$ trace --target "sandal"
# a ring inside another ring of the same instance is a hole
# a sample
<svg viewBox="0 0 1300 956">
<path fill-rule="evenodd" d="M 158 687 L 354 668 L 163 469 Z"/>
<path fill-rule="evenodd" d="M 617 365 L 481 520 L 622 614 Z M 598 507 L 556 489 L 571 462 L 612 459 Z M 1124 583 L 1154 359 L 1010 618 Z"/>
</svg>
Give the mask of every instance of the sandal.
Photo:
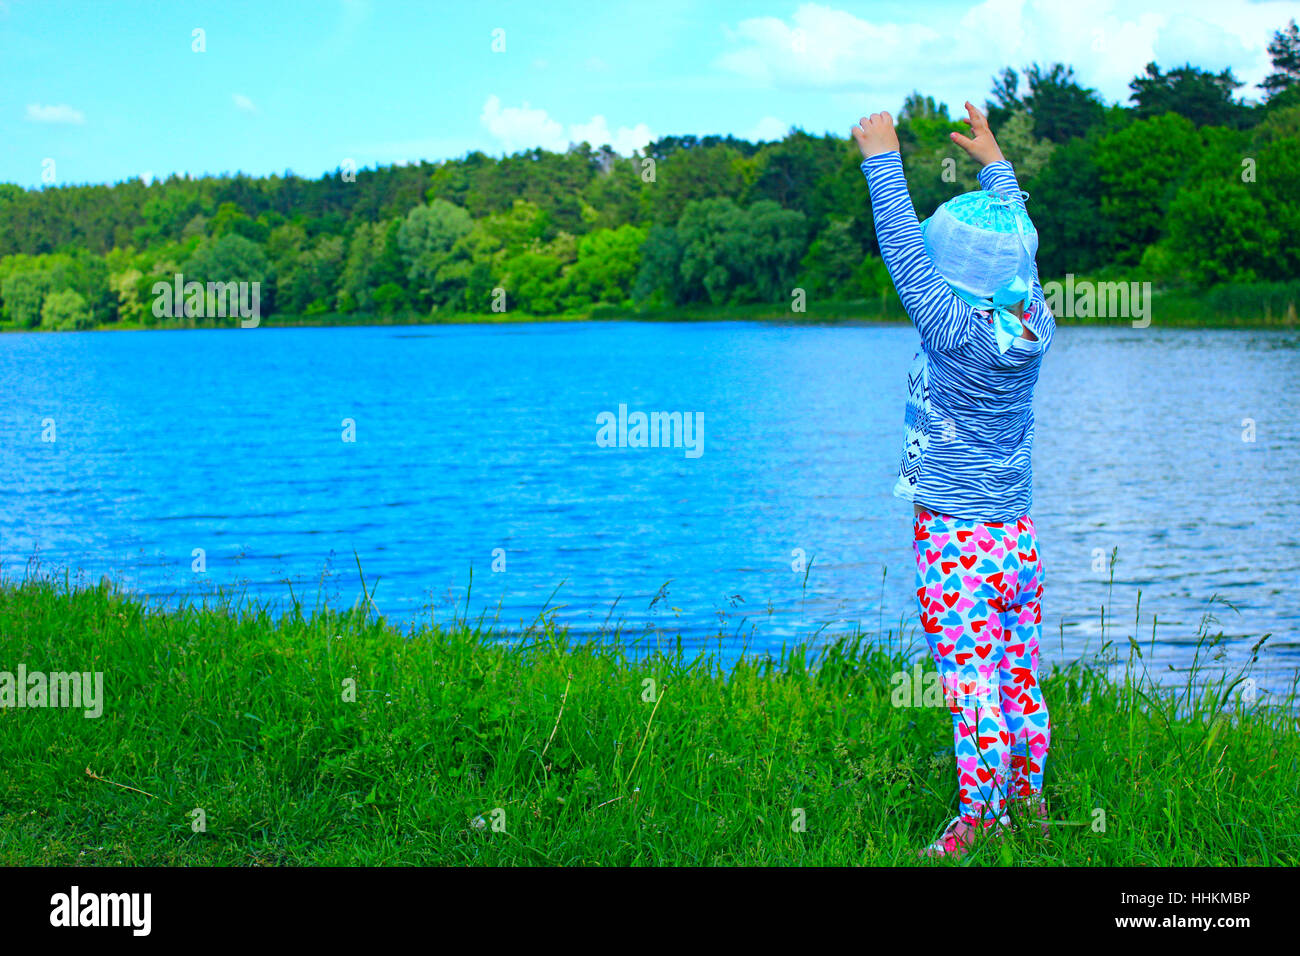
<svg viewBox="0 0 1300 956">
<path fill-rule="evenodd" d="M 1011 819 L 1004 815 L 997 819 L 981 820 L 969 820 L 958 816 L 951 821 L 937 839 L 919 852 L 922 857 L 932 859 L 960 859 L 978 839 L 986 835 L 994 837 L 1000 836 L 1003 828 L 1011 825 Z"/>
</svg>

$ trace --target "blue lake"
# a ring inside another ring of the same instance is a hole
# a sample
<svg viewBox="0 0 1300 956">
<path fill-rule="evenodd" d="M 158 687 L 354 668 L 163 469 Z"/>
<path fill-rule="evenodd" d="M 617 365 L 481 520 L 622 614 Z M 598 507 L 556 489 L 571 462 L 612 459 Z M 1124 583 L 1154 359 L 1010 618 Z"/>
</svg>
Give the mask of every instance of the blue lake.
<svg viewBox="0 0 1300 956">
<path fill-rule="evenodd" d="M 229 586 L 255 597 L 353 604 L 361 593 L 355 551 L 382 614 L 401 622 L 483 615 L 505 629 L 530 624 L 544 611 L 576 630 L 619 632 L 623 640 L 763 650 L 819 633 L 915 631 L 909 506 L 890 495 L 900 444 L 905 371 L 917 341 L 910 327 L 611 323 L 2 335 L 0 339 L 0 555 L 5 577 L 20 577 L 35 555 L 43 569 L 115 577 L 134 590 L 168 601 Z M 1300 505 L 1294 492 L 1300 469 L 1300 336 L 1291 332 L 1060 328 L 1038 386 L 1034 513 L 1047 573 L 1044 654 L 1049 662 L 1099 648 L 1102 604 L 1113 607 L 1114 638 L 1138 637 L 1154 670 L 1186 670 L 1202 615 L 1211 609 L 1229 639 L 1215 651 L 1225 664 L 1241 663 L 1259 635 L 1274 634 L 1260 662 L 1279 690 L 1300 665 Z M 700 455 L 678 448 L 601 447 L 597 419 L 628 410 L 697 413 L 704 423 Z M 1108 602 L 1109 554 L 1117 547 L 1114 590 Z M 193 572 L 194 549 L 204 549 L 206 571 Z"/>
</svg>

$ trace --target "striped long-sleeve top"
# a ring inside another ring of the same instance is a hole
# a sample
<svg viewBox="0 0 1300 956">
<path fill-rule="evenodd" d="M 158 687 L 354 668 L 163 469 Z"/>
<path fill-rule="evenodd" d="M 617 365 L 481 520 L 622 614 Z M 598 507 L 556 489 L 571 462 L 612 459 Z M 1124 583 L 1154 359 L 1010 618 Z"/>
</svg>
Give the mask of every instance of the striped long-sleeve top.
<svg viewBox="0 0 1300 956">
<path fill-rule="evenodd" d="M 1037 339 L 1018 338 L 1004 354 L 998 351 L 991 314 L 977 310 L 954 294 L 927 253 L 897 150 L 867 158 L 860 166 L 867 179 L 880 252 L 906 311 L 921 335 L 921 349 L 908 376 L 914 392 L 905 417 L 908 435 L 895 494 L 940 513 L 980 521 L 1009 521 L 1029 513 L 1032 503 L 1033 394 L 1041 361 L 1052 341 L 1056 323 L 1045 302 L 1036 267 L 1022 321 Z M 999 160 L 978 173 L 981 188 L 1011 193 L 1024 204 L 1011 164 Z"/>
</svg>

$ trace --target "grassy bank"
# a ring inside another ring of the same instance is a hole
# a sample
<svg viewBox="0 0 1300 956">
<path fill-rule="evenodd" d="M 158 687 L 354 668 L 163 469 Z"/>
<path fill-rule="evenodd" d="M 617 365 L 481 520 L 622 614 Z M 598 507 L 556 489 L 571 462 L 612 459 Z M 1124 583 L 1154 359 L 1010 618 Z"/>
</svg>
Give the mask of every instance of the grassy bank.
<svg viewBox="0 0 1300 956">
<path fill-rule="evenodd" d="M 498 642 L 467 627 L 400 632 L 360 612 L 290 615 L 277 621 L 255 608 L 157 611 L 106 586 L 71 591 L 62 583 L 31 581 L 0 586 L 0 671 L 103 671 L 103 716 L 88 720 L 79 709 L 0 709 L 0 864 L 914 864 L 916 850 L 955 812 L 955 783 L 946 708 L 892 706 L 892 676 L 907 666 L 897 652 L 846 639 L 816 655 L 798 649 L 777 660 L 748 660 L 727 669 L 677 654 L 632 661 L 612 648 L 574 642 L 549 627 Z M 1056 826 L 1050 842 L 1028 831 L 972 853 L 970 864 L 1180 865 L 1300 863 L 1300 834 L 1294 813 L 1300 741 L 1294 714 L 1244 705 L 1223 682 L 1186 697 L 1075 665 L 1043 677 L 1055 731 L 1046 785 Z M 194 832 L 196 808 L 206 816 L 206 832 Z"/>
</svg>

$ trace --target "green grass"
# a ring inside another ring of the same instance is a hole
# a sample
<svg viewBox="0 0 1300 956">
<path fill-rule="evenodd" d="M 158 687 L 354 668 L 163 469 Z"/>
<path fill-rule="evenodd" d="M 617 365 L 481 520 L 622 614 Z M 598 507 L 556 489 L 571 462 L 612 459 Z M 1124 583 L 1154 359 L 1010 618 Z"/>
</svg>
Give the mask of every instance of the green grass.
<svg viewBox="0 0 1300 956">
<path fill-rule="evenodd" d="M 0 864 L 602 864 L 917 864 L 915 852 L 954 813 L 956 789 L 947 709 L 891 706 L 891 675 L 908 667 L 898 645 L 873 646 L 861 637 L 727 666 L 678 652 L 631 660 L 616 648 L 574 641 L 548 624 L 508 639 L 495 639 L 470 625 L 402 632 L 359 610 L 273 616 L 259 607 L 159 610 L 109 587 L 73 588 L 64 580 L 32 579 L 0 585 L 0 671 L 103 670 L 106 703 L 98 720 L 69 709 L 0 709 Z M 1232 680 L 1197 680 L 1198 690 L 1158 689 L 1143 679 L 1135 644 L 1126 675 L 1114 679 L 1079 663 L 1042 678 L 1055 729 L 1046 785 L 1056 827 L 1050 842 L 1027 830 L 979 847 L 962 865 L 1296 865 L 1300 860 L 1295 803 L 1300 742 L 1294 709 L 1245 704 Z M 206 812 L 206 833 L 192 830 L 193 809 Z M 355 703 L 343 700 L 348 679 L 356 681 Z M 791 828 L 800 810 L 807 828 Z"/>
<path fill-rule="evenodd" d="M 1296 329 L 1297 325 L 1297 306 L 1300 302 L 1300 279 L 1286 282 L 1223 284 L 1204 290 L 1181 288 L 1154 288 L 1146 315 L 1152 328 L 1267 328 Z M 1058 325 L 1091 325 L 1132 326 L 1133 317 L 1086 317 L 1057 315 Z M 1096 276 L 1076 277 L 1076 283 L 1086 278 L 1093 283 L 1143 281 L 1141 273 L 1112 270 Z"/>
</svg>

